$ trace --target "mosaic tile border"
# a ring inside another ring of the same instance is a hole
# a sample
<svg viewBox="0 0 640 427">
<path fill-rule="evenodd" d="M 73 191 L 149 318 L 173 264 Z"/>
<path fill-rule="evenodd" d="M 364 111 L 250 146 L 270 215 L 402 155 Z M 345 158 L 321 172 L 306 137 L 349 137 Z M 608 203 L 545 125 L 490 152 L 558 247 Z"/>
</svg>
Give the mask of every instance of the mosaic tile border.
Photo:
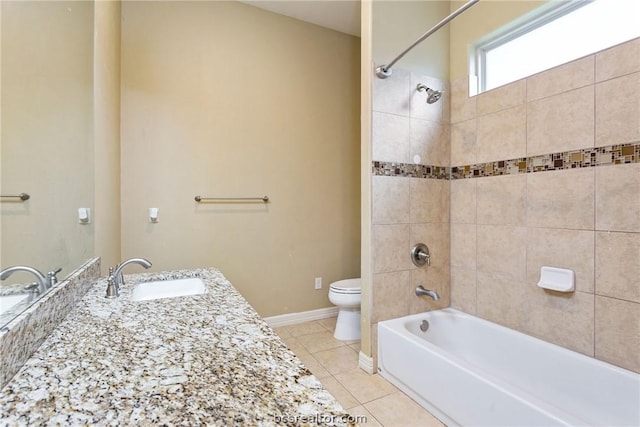
<svg viewBox="0 0 640 427">
<path fill-rule="evenodd" d="M 373 161 L 372 171 L 373 175 L 382 176 L 395 176 L 419 178 L 438 179 L 442 179 L 446 180 L 450 179 L 451 168 L 443 166 L 413 164 L 394 162 L 389 162 Z"/>
<path fill-rule="evenodd" d="M 584 149 L 499 161 L 456 167 L 451 167 L 451 179 L 461 179 L 527 173 L 584 168 L 599 166 L 640 163 L 640 142 Z"/>
<path fill-rule="evenodd" d="M 538 172 L 585 168 L 598 166 L 640 163 L 640 142 L 630 143 L 568 151 L 548 154 L 468 165 L 451 167 L 428 165 L 418 165 L 405 163 L 373 161 L 372 172 L 374 176 L 396 176 L 435 179 L 448 179 L 452 180 Z"/>
</svg>

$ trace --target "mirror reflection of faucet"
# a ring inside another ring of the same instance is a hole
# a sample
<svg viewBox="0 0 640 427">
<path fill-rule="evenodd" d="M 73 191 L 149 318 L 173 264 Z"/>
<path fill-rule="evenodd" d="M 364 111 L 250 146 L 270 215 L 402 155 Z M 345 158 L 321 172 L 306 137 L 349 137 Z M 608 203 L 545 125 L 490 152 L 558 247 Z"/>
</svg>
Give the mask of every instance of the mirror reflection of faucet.
<svg viewBox="0 0 640 427">
<path fill-rule="evenodd" d="M 53 287 L 58 281 L 56 275 L 58 273 L 63 269 L 59 268 L 53 271 L 48 272 L 46 278 L 41 272 L 34 268 L 26 266 L 12 266 L 0 271 L 0 280 L 5 280 L 14 273 L 20 271 L 31 273 L 37 278 L 37 291 L 39 294 L 43 294 Z M 30 285 L 27 285 L 26 290 L 30 291 L 34 288 Z"/>
</svg>

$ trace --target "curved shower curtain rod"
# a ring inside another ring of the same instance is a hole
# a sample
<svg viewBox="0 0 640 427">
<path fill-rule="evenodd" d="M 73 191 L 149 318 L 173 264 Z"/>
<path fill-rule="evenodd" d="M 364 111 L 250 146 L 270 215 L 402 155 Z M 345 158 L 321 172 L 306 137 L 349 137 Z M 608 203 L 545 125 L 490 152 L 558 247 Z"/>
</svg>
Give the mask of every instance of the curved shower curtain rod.
<svg viewBox="0 0 640 427">
<path fill-rule="evenodd" d="M 454 12 L 442 20 L 421 36 L 412 44 L 387 65 L 382 65 L 376 68 L 376 76 L 382 79 L 389 77 L 392 73 L 391 67 L 406 54 L 416 46 L 449 22 L 479 1 L 480 0 L 471 0 Z"/>
</svg>

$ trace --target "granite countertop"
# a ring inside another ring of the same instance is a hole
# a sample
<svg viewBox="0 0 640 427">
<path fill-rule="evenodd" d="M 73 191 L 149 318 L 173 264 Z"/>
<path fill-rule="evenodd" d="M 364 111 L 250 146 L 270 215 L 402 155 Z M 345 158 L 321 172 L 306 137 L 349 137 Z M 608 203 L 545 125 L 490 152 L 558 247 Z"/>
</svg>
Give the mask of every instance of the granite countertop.
<svg viewBox="0 0 640 427">
<path fill-rule="evenodd" d="M 0 393 L 0 425 L 186 425 L 347 425 L 347 416 L 341 406 L 288 348 L 219 271 L 212 268 L 125 276 L 125 283 L 117 299 L 105 299 L 106 279 L 100 279 L 91 288 L 77 306 L 53 332 Z M 201 277 L 207 285 L 207 294 L 194 296 L 141 301 L 131 301 L 132 283 L 184 277 Z"/>
</svg>

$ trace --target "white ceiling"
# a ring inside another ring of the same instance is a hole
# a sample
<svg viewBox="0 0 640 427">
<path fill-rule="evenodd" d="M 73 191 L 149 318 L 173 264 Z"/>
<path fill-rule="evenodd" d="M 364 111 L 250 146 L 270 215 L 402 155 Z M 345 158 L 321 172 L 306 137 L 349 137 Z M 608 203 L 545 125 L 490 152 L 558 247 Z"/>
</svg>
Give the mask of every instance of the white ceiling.
<svg viewBox="0 0 640 427">
<path fill-rule="evenodd" d="M 314 24 L 334 30 L 360 37 L 360 0 L 282 0 L 278 1 L 268 0 L 240 0 L 241 2 L 276 13 Z"/>
</svg>

